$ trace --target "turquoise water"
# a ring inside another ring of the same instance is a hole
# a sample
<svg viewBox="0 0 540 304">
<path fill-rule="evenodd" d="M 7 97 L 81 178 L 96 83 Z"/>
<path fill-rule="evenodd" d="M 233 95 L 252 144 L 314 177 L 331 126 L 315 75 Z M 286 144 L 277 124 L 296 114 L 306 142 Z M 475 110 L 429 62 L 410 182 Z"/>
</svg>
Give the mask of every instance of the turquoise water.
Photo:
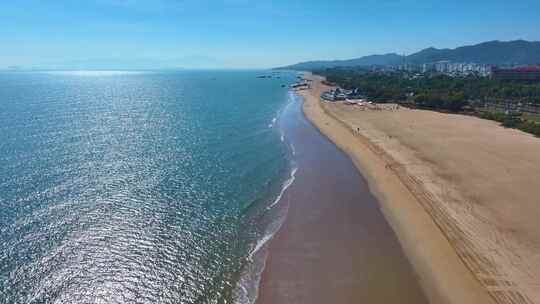
<svg viewBox="0 0 540 304">
<path fill-rule="evenodd" d="M 250 289 L 245 285 L 256 279 L 252 273 L 254 252 L 265 239 L 272 217 L 272 205 L 292 171 L 288 153 L 275 120 L 289 99 L 287 89 L 281 85 L 292 83 L 296 74 L 283 72 L 270 79 L 257 79 L 257 75 L 269 75 L 269 71 L 182 71 L 178 72 L 68 72 L 0 73 L 0 278 L 0 303 L 218 303 L 245 302 Z"/>
</svg>

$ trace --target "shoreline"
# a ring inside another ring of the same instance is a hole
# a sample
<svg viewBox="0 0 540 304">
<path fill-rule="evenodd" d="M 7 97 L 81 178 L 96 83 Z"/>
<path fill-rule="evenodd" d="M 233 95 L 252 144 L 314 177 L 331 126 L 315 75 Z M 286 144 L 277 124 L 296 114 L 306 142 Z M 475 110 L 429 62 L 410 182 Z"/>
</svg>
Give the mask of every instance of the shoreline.
<svg viewBox="0 0 540 304">
<path fill-rule="evenodd" d="M 427 301 L 413 270 L 391 228 L 386 221 L 362 176 L 354 167 L 350 158 L 324 136 L 303 114 L 302 107 L 306 100 L 295 93 L 295 103 L 284 116 L 284 120 L 279 124 L 284 128 L 287 142 L 294 147 L 297 166 L 296 181 L 289 187 L 278 204 L 273 208 L 287 208 L 287 214 L 281 227 L 268 243 L 267 254 L 256 300 L 257 304 L 294 303 L 324 304 L 329 303 L 388 303 L 421 304 Z"/>
<path fill-rule="evenodd" d="M 380 202 L 384 216 L 395 232 L 409 260 L 413 266 L 425 293 L 430 303 L 495 303 L 493 299 L 481 285 L 462 261 L 446 237 L 429 214 L 397 175 L 392 171 L 391 166 L 395 161 L 381 149 L 372 143 L 368 139 L 357 134 L 347 124 L 325 109 L 319 101 L 319 91 L 315 89 L 298 92 L 304 99 L 303 111 L 306 117 L 327 137 L 350 157 L 357 168 L 367 178 L 370 189 Z M 317 76 L 307 75 L 315 82 L 320 81 Z"/>
</svg>

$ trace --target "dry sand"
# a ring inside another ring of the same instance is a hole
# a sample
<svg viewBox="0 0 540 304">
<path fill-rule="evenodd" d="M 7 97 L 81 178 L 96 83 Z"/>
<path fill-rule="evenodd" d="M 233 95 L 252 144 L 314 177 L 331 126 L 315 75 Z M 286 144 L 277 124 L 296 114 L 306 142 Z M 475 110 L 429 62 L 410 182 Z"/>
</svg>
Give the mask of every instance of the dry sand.
<svg viewBox="0 0 540 304">
<path fill-rule="evenodd" d="M 326 87 L 318 76 L 306 75 L 314 80 L 312 89 L 299 92 L 305 99 L 304 113 L 320 130 L 349 155 L 368 181 L 371 189 L 379 198 L 383 212 L 396 233 L 421 282 L 431 303 L 540 303 L 540 139 L 516 130 L 504 129 L 494 122 L 461 115 L 451 115 L 428 111 L 401 109 L 393 111 L 363 110 L 358 106 L 321 102 L 319 95 Z"/>
</svg>

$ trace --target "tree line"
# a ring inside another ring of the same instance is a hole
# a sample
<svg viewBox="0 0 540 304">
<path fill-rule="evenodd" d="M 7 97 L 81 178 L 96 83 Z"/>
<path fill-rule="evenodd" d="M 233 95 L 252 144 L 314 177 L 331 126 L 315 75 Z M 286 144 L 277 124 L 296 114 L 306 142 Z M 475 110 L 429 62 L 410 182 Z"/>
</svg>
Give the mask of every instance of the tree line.
<svg viewBox="0 0 540 304">
<path fill-rule="evenodd" d="M 460 110 L 459 104 L 467 105 L 470 101 L 484 101 L 495 102 L 499 101 L 529 103 L 540 105 L 540 84 L 519 83 L 511 82 L 501 82 L 485 77 L 480 77 L 472 75 L 465 77 L 452 77 L 445 75 L 437 75 L 430 77 L 415 77 L 411 74 L 398 72 L 388 73 L 371 72 L 358 68 L 345 69 L 341 67 L 316 71 L 316 73 L 326 76 L 328 81 L 336 83 L 345 88 L 358 88 L 369 98 L 378 102 L 401 101 L 409 100 L 412 94 L 413 99 L 421 105 L 437 108 L 446 108 Z"/>
</svg>

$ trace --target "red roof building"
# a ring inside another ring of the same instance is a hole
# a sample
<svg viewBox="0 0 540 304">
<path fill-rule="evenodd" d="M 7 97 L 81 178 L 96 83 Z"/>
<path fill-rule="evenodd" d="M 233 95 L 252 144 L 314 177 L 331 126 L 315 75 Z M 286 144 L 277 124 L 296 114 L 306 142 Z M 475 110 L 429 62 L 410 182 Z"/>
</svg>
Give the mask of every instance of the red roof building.
<svg viewBox="0 0 540 304">
<path fill-rule="evenodd" d="M 540 66 L 523 66 L 525 67 L 520 67 L 509 69 L 500 69 L 494 68 L 492 74 L 494 79 L 505 81 L 515 81 L 536 82 L 540 82 Z"/>
</svg>

